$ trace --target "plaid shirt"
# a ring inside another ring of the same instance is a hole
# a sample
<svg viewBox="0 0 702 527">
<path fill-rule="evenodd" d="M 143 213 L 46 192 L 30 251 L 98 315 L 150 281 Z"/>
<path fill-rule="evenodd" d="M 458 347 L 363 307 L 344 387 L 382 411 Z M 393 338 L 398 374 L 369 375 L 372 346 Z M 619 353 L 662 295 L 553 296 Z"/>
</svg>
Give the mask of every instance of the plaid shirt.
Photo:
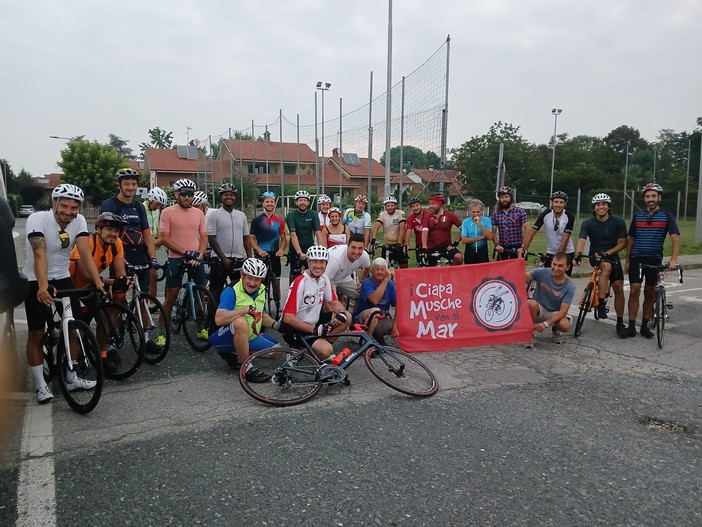
<svg viewBox="0 0 702 527">
<path fill-rule="evenodd" d="M 524 209 L 513 206 L 506 211 L 501 210 L 492 213 L 490 217 L 494 226 L 498 227 L 499 245 L 505 247 L 517 247 L 521 246 L 523 242 L 522 225 L 528 222 L 528 217 Z"/>
</svg>

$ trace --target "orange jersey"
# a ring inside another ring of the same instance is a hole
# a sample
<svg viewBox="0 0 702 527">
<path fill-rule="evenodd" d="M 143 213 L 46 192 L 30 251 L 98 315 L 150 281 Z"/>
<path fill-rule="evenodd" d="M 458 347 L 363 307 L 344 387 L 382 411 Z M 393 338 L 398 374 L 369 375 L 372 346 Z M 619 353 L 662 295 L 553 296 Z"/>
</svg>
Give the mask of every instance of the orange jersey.
<svg viewBox="0 0 702 527">
<path fill-rule="evenodd" d="M 104 247 L 102 242 L 97 240 L 97 233 L 91 233 L 89 237 L 89 243 L 94 261 L 100 274 L 106 270 L 112 263 L 115 258 L 124 258 L 124 251 L 122 241 L 118 238 L 113 246 L 109 246 Z M 83 273 L 78 271 L 77 261 L 81 259 L 76 245 L 70 254 L 69 270 L 74 287 L 79 289 L 88 287 L 90 283 L 83 275 Z"/>
</svg>

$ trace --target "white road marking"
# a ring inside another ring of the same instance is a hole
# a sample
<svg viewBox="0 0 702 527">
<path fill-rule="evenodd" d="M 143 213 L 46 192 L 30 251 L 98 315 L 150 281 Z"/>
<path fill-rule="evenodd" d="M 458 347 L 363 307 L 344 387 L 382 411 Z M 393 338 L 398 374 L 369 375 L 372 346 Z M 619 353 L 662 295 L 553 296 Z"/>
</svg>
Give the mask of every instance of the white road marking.
<svg viewBox="0 0 702 527">
<path fill-rule="evenodd" d="M 21 451 L 22 462 L 20 470 L 17 492 L 17 527 L 34 527 L 39 526 L 53 527 L 57 525 L 56 512 L 56 495 L 53 450 L 52 404 L 38 405 L 32 401 L 27 405 L 23 429 Z"/>
</svg>

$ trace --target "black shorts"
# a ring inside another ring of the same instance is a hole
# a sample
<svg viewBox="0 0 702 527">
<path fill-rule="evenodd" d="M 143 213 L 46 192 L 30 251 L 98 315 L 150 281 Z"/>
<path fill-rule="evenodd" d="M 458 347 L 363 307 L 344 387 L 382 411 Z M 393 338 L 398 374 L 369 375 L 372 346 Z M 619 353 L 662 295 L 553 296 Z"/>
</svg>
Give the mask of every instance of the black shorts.
<svg viewBox="0 0 702 527">
<path fill-rule="evenodd" d="M 279 331 L 288 345 L 294 348 L 301 349 L 306 349 L 305 343 L 298 332 L 288 325 L 286 323 Z M 317 324 L 325 324 L 331 321 L 333 313 L 322 310 L 319 318 Z M 314 337 L 305 335 L 305 341 L 309 344 L 310 348 L 316 340 L 323 337 Z"/>
<path fill-rule="evenodd" d="M 489 262 L 488 247 L 486 243 L 485 245 L 477 249 L 478 250 L 468 247 L 464 251 L 464 264 L 468 264 L 485 263 Z"/>
<path fill-rule="evenodd" d="M 659 270 L 649 268 L 641 270 L 640 271 L 639 264 L 654 265 L 662 265 L 662 259 L 655 257 L 631 257 L 630 262 L 628 275 L 630 284 L 639 284 L 643 282 L 645 277 L 645 286 L 656 286 L 658 279 Z"/>
<path fill-rule="evenodd" d="M 605 262 L 612 264 L 612 271 L 609 277 L 609 281 L 610 285 L 617 281 L 624 280 L 624 274 L 620 259 L 604 259 Z M 592 267 L 596 265 L 601 262 L 592 257 L 588 258 Z"/>
<path fill-rule="evenodd" d="M 217 291 L 223 290 L 226 284 L 227 276 L 233 285 L 240 280 L 240 270 L 245 259 L 239 258 L 230 258 L 231 263 L 231 269 L 228 274 L 218 257 L 217 258 L 210 261 L 209 277 L 210 289 Z"/>
<path fill-rule="evenodd" d="M 38 281 L 29 281 L 27 296 L 25 300 L 25 309 L 28 331 L 45 330 L 47 319 L 50 315 L 50 307 L 40 303 L 37 299 L 38 285 Z M 60 290 L 71 289 L 74 287 L 70 278 L 49 281 L 49 286 Z M 79 318 L 80 314 L 80 302 L 78 298 L 72 296 L 71 303 L 74 318 Z M 62 306 L 57 304 L 59 311 L 62 311 Z"/>
<path fill-rule="evenodd" d="M 269 266 L 269 271 L 271 271 L 275 274 L 276 278 L 280 278 L 282 270 L 281 262 L 281 258 L 277 256 L 274 251 L 267 251 L 268 256 L 268 260 L 264 262 Z"/>
<path fill-rule="evenodd" d="M 292 249 L 288 254 L 288 262 L 290 266 L 290 271 L 291 283 L 292 279 L 300 275 L 307 267 L 307 261 L 300 260 L 298 254 Z"/>
<path fill-rule="evenodd" d="M 409 257 L 402 250 L 402 246 L 399 244 L 387 244 L 382 250 L 382 257 L 386 259 L 390 265 L 393 261 L 400 265 L 407 263 Z"/>
</svg>

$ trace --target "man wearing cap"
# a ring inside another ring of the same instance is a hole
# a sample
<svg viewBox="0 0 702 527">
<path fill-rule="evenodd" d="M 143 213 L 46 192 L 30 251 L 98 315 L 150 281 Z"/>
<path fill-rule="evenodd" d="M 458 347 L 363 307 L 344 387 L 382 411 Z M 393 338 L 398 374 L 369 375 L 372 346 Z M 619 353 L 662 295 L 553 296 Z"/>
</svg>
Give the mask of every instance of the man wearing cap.
<svg viewBox="0 0 702 527">
<path fill-rule="evenodd" d="M 493 226 L 496 260 L 503 260 L 521 258 L 525 252 L 523 245 L 524 235 L 529 227 L 528 217 L 524 209 L 514 206 L 514 191 L 511 187 L 501 186 L 497 193 L 498 200 L 491 218 Z"/>
<path fill-rule="evenodd" d="M 422 245 L 426 250 L 429 266 L 437 266 L 439 257 L 445 254 L 451 265 L 461 265 L 463 261 L 463 256 L 457 248 L 460 243 L 461 220 L 451 211 L 444 210 L 445 197 L 441 194 L 434 194 L 429 199 L 429 214 L 424 215 L 422 227 Z M 453 225 L 459 229 L 459 236 L 454 243 L 451 236 Z M 434 256 L 437 252 L 440 256 Z"/>
</svg>

